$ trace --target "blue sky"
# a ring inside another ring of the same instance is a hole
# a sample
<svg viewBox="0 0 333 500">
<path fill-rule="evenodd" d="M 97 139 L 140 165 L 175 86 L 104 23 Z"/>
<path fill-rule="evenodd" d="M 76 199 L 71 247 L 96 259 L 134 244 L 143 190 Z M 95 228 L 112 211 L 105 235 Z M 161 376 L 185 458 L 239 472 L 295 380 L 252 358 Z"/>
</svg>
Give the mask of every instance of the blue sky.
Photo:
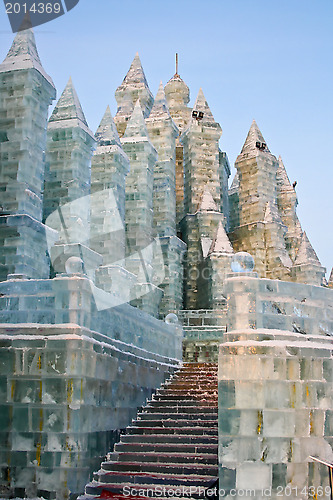
<svg viewBox="0 0 333 500">
<path fill-rule="evenodd" d="M 330 148 L 333 135 L 333 28 L 333 0 L 264 0 L 170 0 L 163 2 L 159 0 L 81 0 L 71 12 L 35 30 L 38 48 L 43 65 L 55 82 L 59 97 L 71 74 L 91 130 L 95 131 L 108 103 L 114 115 L 116 108 L 114 92 L 125 75 L 136 52 L 138 50 L 151 90 L 155 96 L 160 79 L 164 84 L 173 76 L 175 52 L 179 52 L 180 62 L 179 72 L 191 89 L 191 103 L 195 100 L 198 91 L 201 86 L 215 118 L 222 125 L 221 149 L 227 152 L 234 173 L 233 164 L 242 146 L 253 118 L 255 118 L 272 153 L 282 156 L 291 181 L 297 180 L 298 212 L 301 222 L 321 261 L 330 271 L 333 264 L 332 202 L 333 190 L 333 160 Z M 0 60 L 4 59 L 13 38 L 2 1 L 0 7 Z"/>
</svg>

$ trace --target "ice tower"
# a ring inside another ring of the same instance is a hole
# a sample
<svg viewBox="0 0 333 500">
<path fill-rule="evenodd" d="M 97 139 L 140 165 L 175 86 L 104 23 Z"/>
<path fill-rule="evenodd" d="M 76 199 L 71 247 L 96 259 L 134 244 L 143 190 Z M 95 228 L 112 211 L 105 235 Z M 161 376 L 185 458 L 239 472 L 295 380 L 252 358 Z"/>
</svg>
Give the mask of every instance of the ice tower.
<svg viewBox="0 0 333 500">
<path fill-rule="evenodd" d="M 36 47 L 34 35 L 30 29 L 18 33 L 6 58 L 0 66 L 0 151 L 1 155 L 0 176 L 0 280 L 6 280 L 8 276 L 32 278 L 47 278 L 49 274 L 49 264 L 46 252 L 46 229 L 42 222 L 44 173 L 45 167 L 43 158 L 46 142 L 46 126 L 49 106 L 56 95 L 54 84 L 43 68 Z"/>
</svg>

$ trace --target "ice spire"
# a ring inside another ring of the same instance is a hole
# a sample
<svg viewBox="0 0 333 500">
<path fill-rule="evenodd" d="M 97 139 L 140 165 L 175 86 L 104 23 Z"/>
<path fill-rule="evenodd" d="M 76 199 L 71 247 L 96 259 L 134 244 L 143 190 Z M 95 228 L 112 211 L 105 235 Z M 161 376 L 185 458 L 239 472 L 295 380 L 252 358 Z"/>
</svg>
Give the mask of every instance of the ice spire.
<svg viewBox="0 0 333 500">
<path fill-rule="evenodd" d="M 153 118 L 158 119 L 172 119 L 171 116 L 167 102 L 162 81 L 161 81 L 159 85 L 158 91 L 156 95 L 153 107 L 149 116 L 149 119 Z"/>
<path fill-rule="evenodd" d="M 0 281 L 6 280 L 9 274 L 29 278 L 47 278 L 49 274 L 49 260 L 47 254 L 46 229 L 42 225 L 43 195 L 45 163 L 44 153 L 46 146 L 46 129 L 49 107 L 56 94 L 52 79 L 46 73 L 41 64 L 32 30 L 25 30 L 17 34 L 4 61 L 0 66 L 0 187 L 0 263 Z"/>
<path fill-rule="evenodd" d="M 214 253 L 215 254 L 220 254 L 225 253 L 230 254 L 234 253 L 232 246 L 228 237 L 221 221 L 220 221 L 218 225 L 218 227 L 216 235 L 209 252 L 209 255 Z"/>
<path fill-rule="evenodd" d="M 202 88 L 200 88 L 193 108 L 193 112 L 203 113 L 203 116 L 201 120 L 199 114 L 196 118 L 192 118 L 192 123 L 194 119 L 196 122 L 198 119 L 204 123 L 215 123 L 215 120 L 204 95 Z"/>
<path fill-rule="evenodd" d="M 319 259 L 308 238 L 306 233 L 304 230 L 299 248 L 294 265 L 314 264 L 322 266 Z"/>
<path fill-rule="evenodd" d="M 329 287 L 332 288 L 333 288 L 333 268 L 332 268 L 329 279 L 328 284 Z"/>
<path fill-rule="evenodd" d="M 18 32 L 6 57 L 2 64 L 0 66 L 0 73 L 14 70 L 35 69 L 54 87 L 52 79 L 45 71 L 41 63 L 36 45 L 34 33 L 32 29 L 28 29 L 23 31 Z"/>
<path fill-rule="evenodd" d="M 278 159 L 279 165 L 277 171 L 277 179 L 278 187 L 280 191 L 288 191 L 293 192 L 295 191 L 292 185 L 291 184 L 287 173 L 282 159 L 280 154 Z"/>
<path fill-rule="evenodd" d="M 91 211 L 91 223 L 90 248 L 103 256 L 103 268 L 97 274 L 98 285 L 107 290 L 111 285 L 108 265 L 125 258 L 125 235 L 123 230 L 125 223 L 125 180 L 130 168 L 129 160 L 122 148 L 118 133 L 108 106 L 95 135 L 97 142 L 97 147 L 91 162 L 91 197 L 90 201 Z"/>
<path fill-rule="evenodd" d="M 239 179 L 238 172 L 236 172 L 229 190 L 229 195 L 233 194 L 234 192 L 239 190 Z"/>
<path fill-rule="evenodd" d="M 95 135 L 98 145 L 105 146 L 112 145 L 116 145 L 121 146 L 120 140 L 114 121 L 112 117 L 111 111 L 108 105 L 106 111 L 98 128 Z"/>
<path fill-rule="evenodd" d="M 90 161 L 96 143 L 94 134 L 89 128 L 76 92 L 70 78 L 52 114 L 48 124 L 47 133 L 46 161 L 44 195 L 44 221 L 57 208 L 89 194 L 90 188 Z M 82 221 L 87 220 L 86 214 L 81 217 Z M 58 136 L 63 137 L 60 142 Z M 80 154 L 75 153 L 80 150 Z"/>
<path fill-rule="evenodd" d="M 139 99 L 145 117 L 148 117 L 154 101 L 153 96 L 149 88 L 143 69 L 138 53 L 136 53 L 133 61 L 121 85 L 117 89 L 115 95 L 118 105 L 119 106 L 126 91 L 130 94 L 133 104 Z"/>
<path fill-rule="evenodd" d="M 270 152 L 268 148 L 265 140 L 255 120 L 253 120 L 245 142 L 241 151 L 241 155 L 247 153 L 253 153 L 257 154 L 260 151 L 266 152 Z M 260 143 L 260 147 L 257 147 L 257 143 Z"/>
<path fill-rule="evenodd" d="M 127 73 L 123 81 L 124 86 L 125 85 L 134 84 L 142 84 L 147 87 L 148 87 L 148 85 L 144 72 L 140 58 L 138 52 L 136 52 L 135 56 Z"/>
<path fill-rule="evenodd" d="M 124 138 L 131 137 L 148 137 L 148 133 L 140 103 L 138 99 L 133 111 L 132 115 L 128 123 L 125 131 Z"/>
<path fill-rule="evenodd" d="M 218 208 L 216 203 L 214 200 L 210 190 L 208 186 L 206 185 L 204 189 L 204 190 L 201 203 L 199 209 L 201 211 L 218 211 Z"/>
<path fill-rule="evenodd" d="M 83 111 L 78 97 L 72 81 L 71 76 L 50 118 L 49 123 L 73 120 L 73 126 L 77 125 L 81 126 L 93 136 L 92 132 L 90 131 Z"/>
</svg>

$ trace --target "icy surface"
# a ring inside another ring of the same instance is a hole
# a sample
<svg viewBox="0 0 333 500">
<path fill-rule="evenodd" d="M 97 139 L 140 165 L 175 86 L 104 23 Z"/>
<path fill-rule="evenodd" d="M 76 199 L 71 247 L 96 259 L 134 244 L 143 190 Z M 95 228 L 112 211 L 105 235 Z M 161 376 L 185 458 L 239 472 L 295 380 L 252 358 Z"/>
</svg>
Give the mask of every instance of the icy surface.
<svg viewBox="0 0 333 500">
<path fill-rule="evenodd" d="M 266 144 L 264 152 L 270 152 L 267 146 L 267 144 L 255 120 L 253 120 L 245 142 L 241 151 L 241 155 L 246 154 L 257 155 L 260 150 L 256 146 L 256 142 L 258 142 Z"/>
<path fill-rule="evenodd" d="M 234 252 L 229 239 L 223 226 L 222 222 L 220 221 L 218 225 L 217 233 L 215 238 L 213 242 L 209 253 L 224 253 L 233 254 Z"/>
<path fill-rule="evenodd" d="M 304 230 L 302 237 L 300 246 L 297 255 L 295 263 L 295 265 L 312 264 L 314 264 L 321 265 L 317 255 L 310 242 L 307 236 L 305 231 Z"/>
<path fill-rule="evenodd" d="M 98 145 L 102 146 L 111 145 L 116 145 L 121 146 L 119 135 L 113 119 L 111 113 L 110 107 L 108 106 L 100 124 L 96 132 L 95 136 L 97 140 Z"/>
<path fill-rule="evenodd" d="M 34 34 L 32 29 L 22 31 L 18 32 L 8 53 L 4 61 L 0 66 L 0 73 L 16 70 L 21 70 L 33 68 L 36 69 L 54 88 L 54 84 L 50 76 L 47 74 L 42 66 L 37 49 Z"/>
</svg>

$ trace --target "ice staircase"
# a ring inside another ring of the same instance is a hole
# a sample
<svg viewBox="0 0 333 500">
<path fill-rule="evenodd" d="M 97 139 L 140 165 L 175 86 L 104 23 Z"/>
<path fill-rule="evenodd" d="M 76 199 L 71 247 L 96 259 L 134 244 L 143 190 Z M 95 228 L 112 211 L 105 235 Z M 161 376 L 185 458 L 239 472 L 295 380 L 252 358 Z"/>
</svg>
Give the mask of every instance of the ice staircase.
<svg viewBox="0 0 333 500">
<path fill-rule="evenodd" d="M 85 494 L 78 498 L 84 500 L 102 498 L 124 499 L 153 497 L 164 498 L 171 498 L 174 492 L 176 498 L 203 498 L 203 489 L 212 487 L 218 478 L 218 433 L 217 407 L 218 397 L 217 374 L 217 363 L 187 363 L 178 371 L 158 390 L 151 400 L 139 413 L 108 457 L 94 477 L 93 481 L 86 486 Z"/>
</svg>

